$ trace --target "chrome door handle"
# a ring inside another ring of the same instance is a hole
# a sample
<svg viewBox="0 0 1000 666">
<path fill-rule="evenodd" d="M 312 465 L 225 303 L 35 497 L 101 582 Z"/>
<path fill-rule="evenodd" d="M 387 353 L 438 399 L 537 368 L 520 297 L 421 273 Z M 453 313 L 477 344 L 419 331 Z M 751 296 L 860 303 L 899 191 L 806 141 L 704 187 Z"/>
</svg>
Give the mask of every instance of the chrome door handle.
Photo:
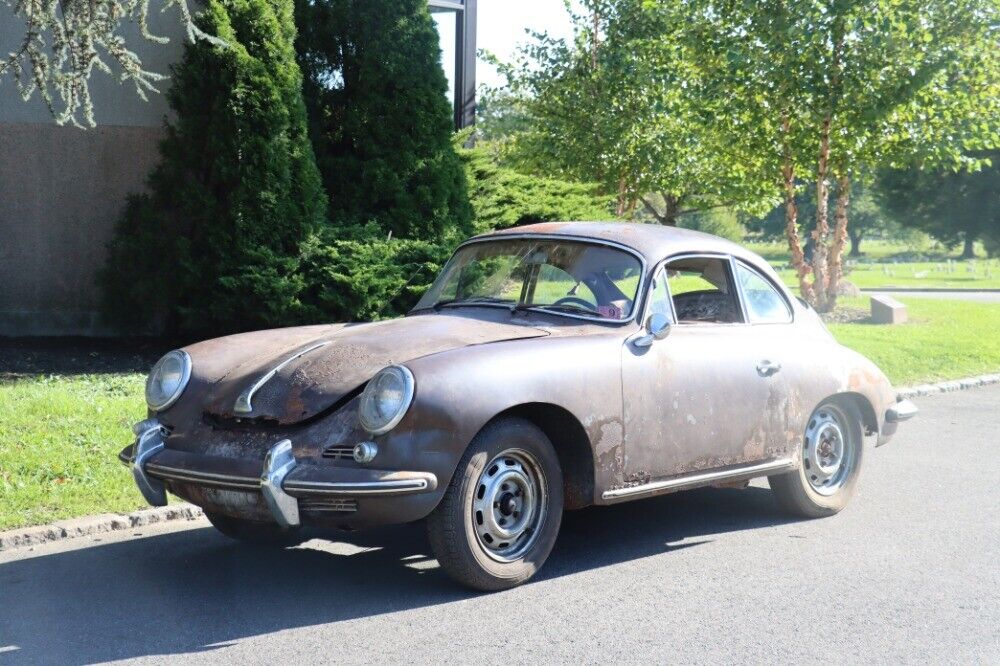
<svg viewBox="0 0 1000 666">
<path fill-rule="evenodd" d="M 781 370 L 781 364 L 777 363 L 773 363 L 767 360 L 762 360 L 756 367 L 758 373 L 763 377 L 768 377 L 775 374 Z"/>
</svg>

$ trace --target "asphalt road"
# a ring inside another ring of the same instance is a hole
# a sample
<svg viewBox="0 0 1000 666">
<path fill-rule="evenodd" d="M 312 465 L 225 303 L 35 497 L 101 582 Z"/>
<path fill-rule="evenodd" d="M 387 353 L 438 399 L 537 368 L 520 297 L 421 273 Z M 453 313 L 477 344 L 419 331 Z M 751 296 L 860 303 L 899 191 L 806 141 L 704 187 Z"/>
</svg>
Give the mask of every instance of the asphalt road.
<svg viewBox="0 0 1000 666">
<path fill-rule="evenodd" d="M 918 399 L 922 412 L 887 447 L 866 450 L 862 479 L 852 505 L 837 518 L 797 523 L 778 513 L 766 488 L 701 491 L 568 514 L 555 553 L 537 580 L 519 589 L 491 595 L 472 594 L 453 585 L 430 559 L 422 529 L 414 526 L 357 535 L 334 535 L 335 543 L 314 540 L 299 548 L 282 551 L 252 550 L 229 541 L 199 523 L 94 541 L 80 539 L 24 552 L 0 553 L 0 663 L 78 663 L 117 660 L 256 663 L 520 663 L 695 662 L 1000 663 L 1000 460 L 996 433 L 1000 431 L 1000 386 Z"/>
</svg>

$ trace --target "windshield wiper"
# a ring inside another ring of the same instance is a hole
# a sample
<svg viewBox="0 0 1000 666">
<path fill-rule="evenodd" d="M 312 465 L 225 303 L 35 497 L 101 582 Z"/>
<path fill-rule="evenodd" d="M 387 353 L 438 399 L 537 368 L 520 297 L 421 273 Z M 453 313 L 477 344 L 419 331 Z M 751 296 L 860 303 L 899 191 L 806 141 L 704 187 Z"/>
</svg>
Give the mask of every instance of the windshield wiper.
<svg viewBox="0 0 1000 666">
<path fill-rule="evenodd" d="M 444 307 L 466 305 L 491 305 L 496 304 L 507 305 L 513 302 L 511 299 L 506 299 L 497 297 L 484 296 L 480 297 L 465 298 L 457 299 L 459 298 L 447 299 L 437 302 L 432 306 L 436 311 Z"/>
<path fill-rule="evenodd" d="M 547 310 L 562 311 L 574 313 L 582 313 L 591 316 L 600 317 L 599 313 L 593 310 L 581 306 L 570 304 L 537 304 L 527 305 L 523 304 L 515 307 L 514 310 Z"/>
</svg>

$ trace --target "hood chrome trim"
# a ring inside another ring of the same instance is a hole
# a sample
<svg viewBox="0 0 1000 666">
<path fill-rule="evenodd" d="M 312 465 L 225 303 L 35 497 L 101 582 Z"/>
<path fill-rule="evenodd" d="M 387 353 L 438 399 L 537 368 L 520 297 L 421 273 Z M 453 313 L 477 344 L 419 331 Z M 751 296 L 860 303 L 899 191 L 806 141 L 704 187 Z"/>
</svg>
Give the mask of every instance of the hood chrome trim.
<svg viewBox="0 0 1000 666">
<path fill-rule="evenodd" d="M 243 391 L 237 398 L 234 405 L 233 412 L 240 414 L 249 414 L 253 412 L 252 399 L 255 393 L 259 390 L 281 370 L 290 363 L 303 356 L 315 350 L 330 344 L 330 341 L 325 341 L 313 345 L 297 352 L 279 363 Z"/>
</svg>

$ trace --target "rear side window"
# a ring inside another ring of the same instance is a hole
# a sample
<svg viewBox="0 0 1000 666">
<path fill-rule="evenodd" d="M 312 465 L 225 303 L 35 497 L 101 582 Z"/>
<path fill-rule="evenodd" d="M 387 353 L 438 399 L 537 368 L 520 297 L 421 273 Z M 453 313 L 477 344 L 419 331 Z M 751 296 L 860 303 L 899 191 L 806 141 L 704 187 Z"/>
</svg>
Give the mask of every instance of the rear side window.
<svg viewBox="0 0 1000 666">
<path fill-rule="evenodd" d="M 792 320 L 791 312 L 787 303 L 772 284 L 755 271 L 741 263 L 737 263 L 737 277 L 745 302 L 749 323 L 788 323 Z"/>
</svg>

